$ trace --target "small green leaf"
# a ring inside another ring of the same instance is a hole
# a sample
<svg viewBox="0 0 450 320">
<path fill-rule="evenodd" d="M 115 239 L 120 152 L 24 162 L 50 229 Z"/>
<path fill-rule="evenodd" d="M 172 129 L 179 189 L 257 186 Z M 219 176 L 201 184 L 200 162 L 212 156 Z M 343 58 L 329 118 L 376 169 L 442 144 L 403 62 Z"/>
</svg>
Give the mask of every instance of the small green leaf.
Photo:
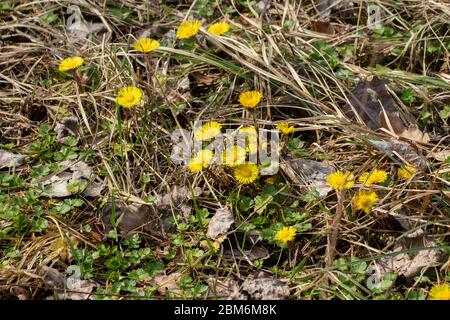
<svg viewBox="0 0 450 320">
<path fill-rule="evenodd" d="M 2 1 L 4 2 L 0 2 L 0 11 L 5 11 L 14 9 L 13 8 L 13 4 L 9 1 Z"/>
<path fill-rule="evenodd" d="M 49 25 L 58 20 L 58 16 L 52 11 L 40 17 L 40 21 L 45 24 L 49 24 Z"/>
<path fill-rule="evenodd" d="M 450 114 L 450 105 L 447 105 L 444 109 L 439 112 L 439 116 L 445 121 L 449 118 Z"/>
<path fill-rule="evenodd" d="M 406 296 L 406 299 L 411 300 L 425 300 L 427 295 L 426 292 L 417 290 L 412 290 L 414 291 L 409 291 Z"/>
<path fill-rule="evenodd" d="M 402 93 L 401 97 L 400 97 L 402 101 L 408 104 L 411 104 L 415 102 L 416 100 L 416 93 L 413 89 L 409 88 L 405 88 L 402 92 Z"/>
<path fill-rule="evenodd" d="M 242 196 L 239 200 L 238 203 L 239 209 L 244 212 L 248 212 L 249 210 L 253 208 L 254 204 L 254 202 L 251 198 L 246 196 Z"/>
</svg>

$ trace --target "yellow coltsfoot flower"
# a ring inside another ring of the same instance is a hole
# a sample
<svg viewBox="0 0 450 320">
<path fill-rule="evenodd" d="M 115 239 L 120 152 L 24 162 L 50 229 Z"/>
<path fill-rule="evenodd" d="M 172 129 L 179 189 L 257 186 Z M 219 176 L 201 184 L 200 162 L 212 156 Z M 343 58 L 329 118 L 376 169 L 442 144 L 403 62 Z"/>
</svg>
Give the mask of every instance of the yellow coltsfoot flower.
<svg viewBox="0 0 450 320">
<path fill-rule="evenodd" d="M 406 166 L 398 169 L 397 173 L 399 178 L 403 180 L 408 180 L 416 173 L 416 169 L 413 167 L 409 165 Z"/>
<path fill-rule="evenodd" d="M 58 68 L 60 72 L 64 72 L 66 71 L 75 69 L 79 67 L 84 63 L 84 59 L 83 58 L 78 56 L 73 56 L 75 57 L 70 57 L 65 59 L 61 61 Z"/>
<path fill-rule="evenodd" d="M 243 147 L 239 146 L 234 146 L 227 148 L 222 154 L 222 162 L 225 166 L 234 167 L 241 164 L 245 163 L 246 157 L 246 151 Z"/>
<path fill-rule="evenodd" d="M 284 227 L 275 233 L 275 240 L 282 242 L 282 243 L 287 244 L 287 242 L 294 240 L 296 233 L 296 229 L 293 227 Z"/>
<path fill-rule="evenodd" d="M 160 47 L 160 42 L 156 40 L 149 38 L 141 38 L 134 42 L 133 45 L 134 49 L 139 52 L 146 53 L 153 51 L 159 47 Z"/>
<path fill-rule="evenodd" d="M 439 285 L 434 285 L 431 289 L 428 296 L 428 300 L 450 300 L 450 286 L 447 284 L 443 284 Z"/>
<path fill-rule="evenodd" d="M 196 173 L 201 171 L 205 168 L 207 168 L 213 159 L 214 157 L 214 152 L 210 150 L 200 150 L 196 155 L 196 156 L 192 158 L 188 164 L 188 168 L 192 173 Z"/>
<path fill-rule="evenodd" d="M 197 141 L 207 141 L 214 138 L 221 133 L 221 131 L 222 125 L 215 121 L 210 121 L 195 130 L 194 135 L 194 139 Z"/>
<path fill-rule="evenodd" d="M 196 158 L 201 161 L 201 162 L 204 166 L 205 167 L 210 164 L 214 157 L 214 151 L 204 149 L 199 151 L 198 152 L 195 157 Z"/>
<path fill-rule="evenodd" d="M 200 21 L 193 19 L 189 19 L 191 20 L 184 21 L 181 23 L 177 31 L 177 38 L 180 39 L 186 39 L 191 37 L 197 34 L 202 24 Z"/>
<path fill-rule="evenodd" d="M 262 94 L 258 91 L 247 91 L 240 94 L 239 99 L 240 104 L 246 108 L 250 109 L 254 109 L 260 102 L 262 98 Z"/>
<path fill-rule="evenodd" d="M 139 104 L 142 98 L 143 93 L 142 92 L 139 88 L 132 86 L 128 86 L 119 90 L 119 91 L 116 97 L 116 102 L 121 106 L 125 108 L 132 108 L 138 104 Z"/>
<path fill-rule="evenodd" d="M 201 172 L 203 170 L 203 166 L 201 162 L 200 164 L 194 157 L 193 160 L 192 158 L 188 164 L 188 168 L 190 172 L 195 173 Z"/>
<path fill-rule="evenodd" d="M 376 170 L 374 171 L 369 173 L 369 172 L 364 173 L 359 177 L 358 181 L 362 183 L 367 186 L 374 184 L 381 183 L 386 181 L 388 177 L 386 171 L 382 170 Z"/>
<path fill-rule="evenodd" d="M 290 126 L 287 122 L 282 122 L 278 124 L 277 125 L 276 127 L 282 134 L 287 135 L 293 132 L 294 132 L 294 126 Z"/>
<path fill-rule="evenodd" d="M 250 136 L 257 136 L 257 131 L 254 126 L 250 126 L 248 127 L 244 127 L 240 129 L 240 133 Z"/>
<path fill-rule="evenodd" d="M 356 210 L 362 210 L 366 213 L 369 213 L 377 202 L 378 201 L 378 197 L 376 193 L 372 191 L 369 191 L 361 190 L 353 197 L 352 202 L 355 207 Z"/>
<path fill-rule="evenodd" d="M 234 173 L 234 176 L 237 181 L 241 184 L 248 184 L 252 183 L 258 178 L 259 174 L 259 169 L 257 165 L 253 163 L 247 163 L 236 166 Z"/>
<path fill-rule="evenodd" d="M 241 128 L 239 132 L 244 135 L 245 135 L 246 147 L 246 151 L 250 153 L 251 154 L 256 154 L 258 150 L 258 143 L 257 138 L 258 134 L 256 129 L 252 126 L 248 126 L 250 127 L 245 127 Z"/>
<path fill-rule="evenodd" d="M 354 183 L 353 178 L 354 180 L 354 175 L 350 172 L 346 171 L 345 173 L 339 170 L 331 174 L 327 177 L 327 182 L 332 188 L 336 190 L 341 191 L 345 189 L 349 189 L 353 187 Z"/>
<path fill-rule="evenodd" d="M 224 22 L 219 22 L 210 26 L 207 30 L 208 32 L 213 34 L 217 36 L 219 36 L 229 31 L 230 27 L 230 26 L 228 23 Z"/>
</svg>

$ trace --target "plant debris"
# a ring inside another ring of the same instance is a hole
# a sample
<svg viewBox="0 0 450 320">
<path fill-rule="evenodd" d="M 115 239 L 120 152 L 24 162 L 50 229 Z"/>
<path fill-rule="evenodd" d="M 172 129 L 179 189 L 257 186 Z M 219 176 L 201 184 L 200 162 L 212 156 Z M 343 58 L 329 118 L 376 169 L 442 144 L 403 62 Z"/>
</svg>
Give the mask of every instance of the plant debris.
<svg viewBox="0 0 450 320">
<path fill-rule="evenodd" d="M 233 216 L 229 209 L 225 208 L 222 208 L 217 210 L 213 217 L 211 219 L 209 223 L 207 232 L 207 236 L 212 239 L 216 239 L 217 237 L 226 233 L 234 222 Z"/>
<path fill-rule="evenodd" d="M 302 159 L 294 159 L 296 160 L 286 161 L 280 164 L 280 167 L 286 175 L 290 178 L 292 182 L 302 187 L 302 190 L 304 194 L 314 190 L 318 192 L 320 197 L 326 196 L 331 189 L 331 187 L 327 184 L 326 179 L 329 174 L 333 172 L 334 169 L 329 165 L 325 163 L 312 160 Z M 308 186 L 306 188 L 302 186 Z"/>
<path fill-rule="evenodd" d="M 380 270 L 381 276 L 388 272 L 393 272 L 398 275 L 402 275 L 409 279 L 417 275 L 426 271 L 426 269 L 437 265 L 442 254 L 436 247 L 436 242 L 430 239 L 424 234 L 415 238 L 407 238 L 399 242 L 392 251 L 388 253 L 389 257 L 380 259 L 376 263 L 376 267 Z"/>
<path fill-rule="evenodd" d="M 50 187 L 50 191 L 44 192 L 45 195 L 51 197 L 67 197 L 80 192 L 87 197 L 99 197 L 104 187 L 103 182 L 99 181 L 98 176 L 94 174 L 92 168 L 82 161 L 66 160 L 59 164 L 62 169 L 60 173 L 54 174 L 40 181 L 42 185 Z"/>
<path fill-rule="evenodd" d="M 4 150 L 0 150 L 0 169 L 7 168 L 17 167 L 21 166 L 24 162 L 25 156 L 17 154 L 12 153 Z"/>
<path fill-rule="evenodd" d="M 290 292 L 287 284 L 273 277 L 262 274 L 254 275 L 253 274 L 248 276 L 242 284 L 241 289 L 247 293 L 252 299 L 261 300 L 279 300 L 286 299 L 289 295 Z"/>
</svg>

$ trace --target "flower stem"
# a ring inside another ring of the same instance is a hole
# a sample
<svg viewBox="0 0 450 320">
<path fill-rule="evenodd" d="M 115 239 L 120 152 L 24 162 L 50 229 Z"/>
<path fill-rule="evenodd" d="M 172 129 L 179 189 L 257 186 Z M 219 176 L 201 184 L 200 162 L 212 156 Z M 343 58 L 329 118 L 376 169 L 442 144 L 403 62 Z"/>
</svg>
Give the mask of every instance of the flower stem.
<svg viewBox="0 0 450 320">
<path fill-rule="evenodd" d="M 334 261 L 336 250 L 337 237 L 339 229 L 339 224 L 344 212 L 343 197 L 343 191 L 337 191 L 337 204 L 336 213 L 329 228 L 329 231 L 327 237 L 327 246 L 325 259 L 326 267 L 327 269 L 331 267 Z"/>
<path fill-rule="evenodd" d="M 82 79 L 80 75 L 77 70 L 74 70 L 71 72 L 73 76 L 77 86 L 78 90 L 78 94 L 83 94 L 84 92 L 84 87 Z"/>
</svg>

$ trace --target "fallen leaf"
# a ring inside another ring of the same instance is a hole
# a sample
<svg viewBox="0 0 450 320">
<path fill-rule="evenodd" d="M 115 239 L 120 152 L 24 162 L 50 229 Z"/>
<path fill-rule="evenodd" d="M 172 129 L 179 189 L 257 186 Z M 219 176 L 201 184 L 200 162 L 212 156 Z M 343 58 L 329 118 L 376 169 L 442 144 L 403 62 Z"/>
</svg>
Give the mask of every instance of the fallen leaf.
<svg viewBox="0 0 450 320">
<path fill-rule="evenodd" d="M 168 206 L 166 207 L 174 206 L 179 208 L 188 200 L 192 199 L 192 196 L 197 197 L 202 194 L 202 190 L 198 187 L 194 187 L 192 194 L 191 190 L 184 186 L 182 187 L 173 186 L 170 192 L 167 193 L 160 197 L 155 201 L 155 205 L 161 207 Z"/>
<path fill-rule="evenodd" d="M 387 85 L 387 81 L 375 77 L 369 81 L 361 81 L 352 91 L 349 98 L 351 106 L 347 106 L 344 111 L 348 117 L 355 119 L 357 114 L 361 119 L 370 129 L 375 130 L 383 128 L 395 135 L 417 142 L 424 143 L 428 143 L 430 139 L 428 134 L 421 131 L 415 123 L 407 127 L 401 119 L 399 111 L 395 102 L 388 90 Z"/>
<path fill-rule="evenodd" d="M 114 219 L 113 219 L 118 230 L 123 236 L 133 232 L 144 231 L 159 237 L 163 236 L 161 224 L 159 217 L 150 206 L 133 203 L 128 205 L 121 201 L 115 201 L 114 205 L 110 200 L 104 207 L 102 211 L 102 221 L 104 225 L 104 234 L 107 235 L 113 228 L 111 219 L 114 211 Z"/>
<path fill-rule="evenodd" d="M 75 285 L 71 287 L 71 289 L 64 292 L 59 292 L 58 294 L 58 298 L 60 299 L 77 300 L 85 300 L 89 299 L 94 288 L 98 286 L 95 282 L 87 280 L 83 280 L 77 279 Z"/>
<path fill-rule="evenodd" d="M 328 20 L 329 20 L 331 14 L 339 11 L 344 12 L 349 11 L 353 8 L 354 4 L 353 1 L 330 0 L 317 0 L 313 2 L 316 6 L 316 7 L 323 19 Z"/>
<path fill-rule="evenodd" d="M 230 278 L 209 278 L 205 280 L 208 285 L 209 289 L 208 293 L 208 297 L 213 298 L 225 298 L 228 300 L 243 300 L 247 299 L 245 295 L 240 292 L 238 281 L 234 280 Z"/>
<path fill-rule="evenodd" d="M 263 300 L 279 300 L 286 299 L 289 295 L 290 292 L 287 284 L 271 276 L 263 275 L 255 276 L 251 273 L 242 284 L 241 289 L 249 294 L 252 299 Z"/>
<path fill-rule="evenodd" d="M 151 286 L 156 286 L 158 290 L 161 294 L 165 294 L 167 290 L 168 291 L 175 293 L 181 293 L 182 291 L 178 286 L 176 282 L 184 275 L 180 272 L 176 272 L 168 275 L 156 275 L 150 282 Z"/>
<path fill-rule="evenodd" d="M 164 39 L 170 43 L 172 43 L 177 40 L 175 30 L 168 25 L 156 22 L 155 22 L 150 25 L 136 32 L 137 36 L 136 38 L 138 39 L 143 38 L 152 38 L 154 39 L 159 38 Z"/>
<path fill-rule="evenodd" d="M 430 156 L 441 162 L 446 161 L 450 156 L 450 150 L 443 150 L 441 151 L 436 152 L 432 152 L 431 151 Z"/>
<path fill-rule="evenodd" d="M 333 27 L 329 21 L 325 21 L 315 20 L 316 21 L 312 21 L 312 30 L 316 32 L 332 35 L 336 34 L 335 33 L 335 31 Z"/>
<path fill-rule="evenodd" d="M 32 296 L 30 291 L 26 288 L 13 285 L 10 290 L 10 294 L 17 297 L 18 300 L 30 300 Z"/>
<path fill-rule="evenodd" d="M 66 278 L 63 273 L 54 268 L 45 266 L 41 266 L 38 272 L 38 274 L 41 278 L 46 286 L 50 289 L 55 290 L 59 299 L 78 300 L 84 300 L 88 299 L 90 295 L 93 290 L 97 285 L 96 283 L 88 280 L 79 279 L 77 278 L 74 280 L 69 277 Z M 54 296 L 50 296 L 45 299 L 48 300 L 53 300 Z"/>
<path fill-rule="evenodd" d="M 54 130 L 57 135 L 57 142 L 61 143 L 65 143 L 64 142 L 68 136 L 72 136 L 77 138 L 79 137 L 78 126 L 78 118 L 74 116 L 69 116 L 71 117 L 65 117 L 60 120 L 56 125 Z"/>
<path fill-rule="evenodd" d="M 262 13 L 268 10 L 271 6 L 271 1 L 269 0 L 259 0 L 254 6 L 254 8 L 257 12 Z"/>
<path fill-rule="evenodd" d="M 12 153 L 4 150 L 0 150 L 0 169 L 7 168 L 18 167 L 22 165 L 24 161 L 25 157 L 25 156 Z"/>
<path fill-rule="evenodd" d="M 165 104 L 176 105 L 182 104 L 188 102 L 192 100 L 191 91 L 190 81 L 188 76 L 180 77 L 170 76 L 166 74 L 160 74 L 154 77 L 154 84 L 155 92 L 160 100 Z M 174 109 L 175 114 L 177 114 L 181 111 L 178 107 Z"/>
<path fill-rule="evenodd" d="M 280 164 L 280 167 L 283 171 L 291 180 L 295 184 L 303 187 L 302 192 L 306 194 L 313 189 L 319 192 L 319 196 L 326 196 L 331 189 L 331 188 L 326 181 L 327 176 L 335 170 L 332 167 L 326 163 L 312 160 L 300 159 L 296 159 L 294 160 L 286 161 Z"/>
<path fill-rule="evenodd" d="M 243 257 L 250 264 L 255 260 L 264 259 L 262 260 L 269 258 L 270 254 L 266 248 L 261 246 L 253 246 L 251 249 L 247 250 L 232 249 L 226 250 L 223 251 L 223 259 L 233 261 L 242 259 Z"/>
<path fill-rule="evenodd" d="M 412 125 L 407 129 L 400 133 L 399 136 L 417 142 L 423 143 L 427 143 L 430 141 L 430 137 L 427 133 L 423 133 L 416 125 Z"/>
<path fill-rule="evenodd" d="M 439 260 L 441 256 L 441 252 L 437 249 L 428 249 L 432 247 L 436 247 L 436 243 L 423 234 L 423 235 L 416 238 L 405 238 L 399 241 L 399 242 L 392 251 L 387 254 L 392 255 L 375 262 L 376 268 L 380 270 L 381 277 L 388 272 L 392 272 L 398 275 L 402 275 L 409 279 L 417 275 L 431 267 L 439 265 Z M 401 252 L 407 250 L 412 250 L 413 252 L 409 253 Z"/>
<path fill-rule="evenodd" d="M 366 126 L 373 130 L 376 130 L 382 127 L 394 133 L 399 133 L 404 131 L 405 127 L 399 116 L 399 112 L 394 101 L 387 88 L 388 81 L 375 77 L 369 81 L 360 81 L 350 94 L 349 99 L 351 106 L 347 106 L 345 110 L 346 115 L 352 119 L 356 119 L 358 115 Z"/>
<path fill-rule="evenodd" d="M 47 288 L 51 289 L 64 289 L 65 281 L 63 274 L 59 271 L 57 269 L 46 266 L 41 266 L 38 271 L 38 275 L 40 276 L 44 283 Z"/>
<path fill-rule="evenodd" d="M 228 208 L 222 208 L 217 210 L 213 217 L 211 218 L 208 226 L 207 235 L 209 238 L 214 239 L 218 238 L 221 235 L 226 233 L 234 222 L 234 218 L 232 214 Z"/>
<path fill-rule="evenodd" d="M 68 186 L 74 183 L 78 183 L 82 186 L 87 186 L 83 191 L 83 195 L 87 197 L 99 197 L 104 187 L 103 183 L 99 181 L 94 181 L 99 179 L 97 175 L 95 175 L 91 167 L 90 167 L 83 161 L 68 160 L 60 162 L 60 166 L 63 171 L 57 174 L 53 174 L 39 182 L 43 185 L 51 187 L 51 191 L 43 193 L 45 196 L 54 197 L 66 197 L 74 194 L 68 190 Z"/>
<path fill-rule="evenodd" d="M 191 72 L 189 75 L 195 82 L 197 85 L 208 86 L 218 79 L 219 79 L 219 75 L 217 75 L 201 72 Z"/>
<path fill-rule="evenodd" d="M 103 23 L 97 23 L 87 22 L 84 18 L 78 5 L 72 5 L 67 8 L 67 14 L 71 14 L 67 19 L 65 28 L 68 35 L 68 39 L 70 42 L 82 45 L 82 47 L 86 46 L 90 41 L 89 40 L 93 41 L 97 43 L 102 40 L 102 36 L 101 31 L 108 31 L 108 26 Z M 105 41 L 108 42 L 110 37 L 110 33 L 107 33 L 106 35 Z"/>
<path fill-rule="evenodd" d="M 406 131 L 408 131 L 407 130 L 399 116 L 399 112 L 388 113 L 383 110 L 379 113 L 379 121 L 380 127 L 384 128 L 391 132 L 391 133 L 400 135 Z"/>
<path fill-rule="evenodd" d="M 424 157 L 420 154 L 409 144 L 405 142 L 400 141 L 394 138 L 390 138 L 387 142 L 383 140 L 368 140 L 372 145 L 390 157 L 398 161 L 399 160 L 403 163 L 403 159 L 413 166 L 422 170 L 427 169 L 428 163 Z M 399 158 L 396 154 L 400 155 L 400 160 Z"/>
</svg>

